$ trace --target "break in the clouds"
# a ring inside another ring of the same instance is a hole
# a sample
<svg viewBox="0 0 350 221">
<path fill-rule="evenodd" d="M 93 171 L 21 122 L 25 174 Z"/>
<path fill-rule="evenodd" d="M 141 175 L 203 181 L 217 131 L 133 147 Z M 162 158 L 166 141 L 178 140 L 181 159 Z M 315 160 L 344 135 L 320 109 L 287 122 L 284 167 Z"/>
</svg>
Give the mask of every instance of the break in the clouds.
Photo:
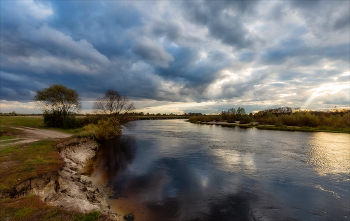
<svg viewBox="0 0 350 221">
<path fill-rule="evenodd" d="M 350 106 L 350 72 L 349 68 L 350 52 L 350 1 L 299 1 L 159 1 L 27 1 L 1 1 L 1 99 L 1 112 L 17 111 L 24 113 L 37 112 L 31 102 L 35 92 L 53 84 L 61 84 L 78 91 L 83 101 L 83 107 L 86 112 L 91 108 L 93 100 L 100 96 L 108 89 L 114 89 L 131 98 L 140 111 L 176 113 L 185 112 L 197 112 L 214 113 L 232 107 L 243 106 L 249 111 L 281 106 L 301 107 L 307 109 L 321 109 Z"/>
</svg>

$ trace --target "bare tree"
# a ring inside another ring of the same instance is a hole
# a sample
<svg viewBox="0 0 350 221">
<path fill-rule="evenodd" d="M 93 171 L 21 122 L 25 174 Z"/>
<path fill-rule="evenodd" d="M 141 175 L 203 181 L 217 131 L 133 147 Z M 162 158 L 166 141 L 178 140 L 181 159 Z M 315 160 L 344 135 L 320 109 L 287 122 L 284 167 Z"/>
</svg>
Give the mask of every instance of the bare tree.
<svg viewBox="0 0 350 221">
<path fill-rule="evenodd" d="M 121 125 L 126 125 L 132 121 L 133 119 L 129 114 L 131 111 L 135 109 L 135 107 L 133 103 L 129 101 L 129 99 L 125 96 L 121 95 L 116 91 L 111 89 L 107 91 L 103 97 L 97 99 L 94 104 L 93 108 L 94 108 L 96 114 L 105 115 L 103 116 L 109 117 L 113 117 L 118 120 Z"/>
</svg>

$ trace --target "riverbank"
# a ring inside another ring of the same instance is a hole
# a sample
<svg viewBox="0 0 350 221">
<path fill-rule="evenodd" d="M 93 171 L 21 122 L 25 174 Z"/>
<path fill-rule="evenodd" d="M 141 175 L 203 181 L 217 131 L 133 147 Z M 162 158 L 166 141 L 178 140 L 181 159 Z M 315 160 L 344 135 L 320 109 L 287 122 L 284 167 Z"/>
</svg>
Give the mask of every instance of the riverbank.
<svg viewBox="0 0 350 221">
<path fill-rule="evenodd" d="M 235 127 L 237 126 L 243 128 L 254 128 L 266 130 L 270 130 L 289 131 L 312 132 L 321 132 L 342 133 L 346 133 L 350 134 L 350 128 L 341 128 L 337 129 L 329 127 L 307 127 L 291 126 L 281 125 L 283 126 L 269 125 L 259 125 L 255 122 L 254 122 L 250 124 L 239 124 L 239 122 L 233 123 L 223 122 L 212 121 L 208 122 L 196 122 L 200 124 L 211 125 L 219 125 L 225 127 Z"/>
<path fill-rule="evenodd" d="M 55 142 L 52 136 L 49 140 L 42 140 L 30 143 L 21 144 L 15 143 L 5 146 L 0 149 L 1 154 L 0 159 L 0 171 L 2 179 L 0 182 L 0 220 L 107 220 L 117 220 L 116 214 L 111 213 L 103 195 L 98 188 L 93 187 L 92 182 L 86 174 L 88 162 L 95 157 L 99 146 L 95 141 L 89 138 L 65 138 Z M 40 204 L 44 207 L 35 207 Z M 40 131 L 45 133 L 45 129 Z"/>
</svg>

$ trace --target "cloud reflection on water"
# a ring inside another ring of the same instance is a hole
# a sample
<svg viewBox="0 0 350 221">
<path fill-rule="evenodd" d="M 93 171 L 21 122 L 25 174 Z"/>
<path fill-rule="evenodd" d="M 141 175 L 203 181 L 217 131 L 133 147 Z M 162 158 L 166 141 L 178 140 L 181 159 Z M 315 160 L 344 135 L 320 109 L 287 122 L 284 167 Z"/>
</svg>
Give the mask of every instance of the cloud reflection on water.
<svg viewBox="0 0 350 221">
<path fill-rule="evenodd" d="M 347 211 L 344 206 L 349 199 L 346 181 L 340 179 L 334 182 L 335 175 L 345 172 L 345 180 L 349 173 L 349 159 L 347 145 L 348 135 L 338 134 L 268 131 L 195 125 L 179 120 L 155 122 L 137 122 L 136 129 L 124 132 L 124 135 L 109 142 L 100 150 L 97 164 L 99 169 L 95 172 L 113 192 L 108 202 L 114 211 L 121 214 L 133 213 L 140 220 L 158 220 L 203 221 L 218 220 L 222 221 L 235 219 L 240 220 L 323 220 L 331 220 L 335 217 L 339 220 L 346 220 Z"/>
</svg>

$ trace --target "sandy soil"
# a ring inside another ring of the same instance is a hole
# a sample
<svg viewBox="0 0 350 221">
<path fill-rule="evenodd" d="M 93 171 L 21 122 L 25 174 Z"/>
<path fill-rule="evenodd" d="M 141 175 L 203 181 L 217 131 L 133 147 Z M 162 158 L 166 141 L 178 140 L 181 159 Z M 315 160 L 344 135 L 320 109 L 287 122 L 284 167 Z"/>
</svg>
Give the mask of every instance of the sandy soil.
<svg viewBox="0 0 350 221">
<path fill-rule="evenodd" d="M 40 129 L 33 128 L 27 127 L 12 127 L 19 130 L 22 130 L 24 133 L 24 137 L 27 138 L 42 140 L 43 139 L 57 139 L 70 137 L 72 135 L 65 133 L 56 131 Z"/>
</svg>

